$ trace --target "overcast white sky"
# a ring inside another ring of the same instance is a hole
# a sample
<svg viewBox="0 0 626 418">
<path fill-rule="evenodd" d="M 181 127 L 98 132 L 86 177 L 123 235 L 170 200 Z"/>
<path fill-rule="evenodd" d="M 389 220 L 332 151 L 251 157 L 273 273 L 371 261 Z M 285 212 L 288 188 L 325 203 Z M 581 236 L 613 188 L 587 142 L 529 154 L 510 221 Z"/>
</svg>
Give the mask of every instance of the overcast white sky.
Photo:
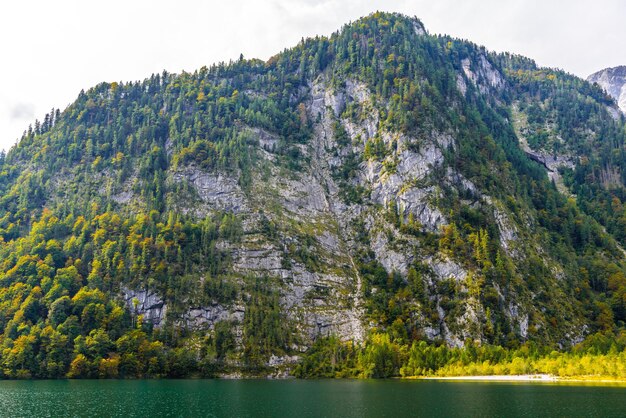
<svg viewBox="0 0 626 418">
<path fill-rule="evenodd" d="M 331 34 L 343 24 L 377 10 L 400 12 L 420 18 L 430 33 L 445 33 L 471 40 L 492 50 L 516 52 L 533 58 L 541 65 L 561 68 L 582 77 L 606 67 L 626 64 L 626 1 L 620 0 L 360 0 L 175 0 L 90 0 L 22 0 L 0 2 L 0 148 L 8 149 L 35 118 L 41 119 L 53 106 L 63 109 L 75 99 L 81 89 L 86 89 L 102 81 L 125 81 L 142 79 L 165 69 L 171 72 L 192 71 L 204 65 L 237 58 L 241 52 L 245 57 L 266 59 L 283 49 L 295 45 L 302 37 Z"/>
</svg>

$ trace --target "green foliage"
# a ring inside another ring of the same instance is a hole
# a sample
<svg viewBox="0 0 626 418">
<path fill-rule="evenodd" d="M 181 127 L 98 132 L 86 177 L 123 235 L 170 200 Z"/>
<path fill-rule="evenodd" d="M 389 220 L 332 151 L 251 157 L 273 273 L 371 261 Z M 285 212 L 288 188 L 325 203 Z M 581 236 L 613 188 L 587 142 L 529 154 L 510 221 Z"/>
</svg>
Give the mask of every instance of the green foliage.
<svg viewBox="0 0 626 418">
<path fill-rule="evenodd" d="M 341 378 L 356 377 L 359 372 L 357 365 L 357 356 L 359 349 L 353 342 L 346 343 L 333 336 L 322 338 L 317 340 L 294 370 L 294 376 L 301 378 L 319 377 L 328 378 Z"/>
<path fill-rule="evenodd" d="M 262 369 L 269 356 L 274 353 L 282 354 L 293 341 L 292 331 L 281 311 L 277 292 L 272 289 L 267 279 L 256 279 L 246 290 L 249 292 L 243 324 L 244 356 L 249 367 L 254 370 Z"/>
<path fill-rule="evenodd" d="M 182 311 L 189 294 L 184 278 L 193 273 L 207 275 L 201 299 L 212 302 L 230 303 L 238 293 L 237 287 L 220 277 L 228 258 L 214 246 L 217 239 L 237 241 L 241 234 L 241 223 L 232 215 L 217 216 L 197 222 L 170 216 L 166 223 L 154 212 L 125 219 L 113 212 L 96 213 L 96 207 L 88 217 L 70 215 L 61 220 L 47 210 L 34 222 L 28 234 L 5 243 L 0 251 L 3 257 L 0 273 L 0 280 L 4 286 L 0 292 L 0 303 L 3 307 L 0 324 L 4 332 L 0 338 L 3 353 L 1 358 L 4 376 L 49 378 L 64 377 L 123 377 L 162 376 L 168 374 L 167 359 L 168 348 L 141 329 L 132 329 L 131 313 L 115 299 L 121 286 L 147 288 L 162 294 L 173 312 Z"/>
<path fill-rule="evenodd" d="M 612 379 L 626 379 L 626 334 L 594 333 L 567 352 L 559 352 L 528 343 L 514 350 L 492 345 L 478 345 L 468 340 L 463 348 L 451 348 L 444 345 L 429 344 L 424 341 L 415 341 L 409 345 L 396 342 L 388 333 L 373 333 L 362 347 L 357 347 L 341 342 L 333 337 L 320 339 L 307 353 L 296 371 L 296 376 L 309 378 L 318 377 L 399 377 L 496 375 L 547 374 L 565 378 Z"/>
<path fill-rule="evenodd" d="M 363 377 L 384 378 L 397 375 L 401 363 L 400 347 L 393 343 L 390 339 L 389 335 L 385 334 L 373 334 L 368 341 L 364 349 L 360 354 L 358 363 L 362 369 Z"/>
</svg>

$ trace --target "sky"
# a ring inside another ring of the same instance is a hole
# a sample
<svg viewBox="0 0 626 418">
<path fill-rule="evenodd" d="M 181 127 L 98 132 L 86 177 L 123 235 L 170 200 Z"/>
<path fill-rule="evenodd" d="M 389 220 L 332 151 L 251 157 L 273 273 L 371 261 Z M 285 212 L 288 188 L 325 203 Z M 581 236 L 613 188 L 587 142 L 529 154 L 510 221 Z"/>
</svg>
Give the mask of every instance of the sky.
<svg viewBox="0 0 626 418">
<path fill-rule="evenodd" d="M 296 45 L 302 37 L 331 34 L 344 24 L 378 10 L 402 13 L 420 18 L 431 34 L 443 33 L 470 40 L 495 51 L 508 51 L 534 58 L 539 65 L 560 68 L 582 77 L 604 68 L 626 64 L 626 1 L 622 0 L 368 0 L 168 0 L 22 0 L 0 2 L 0 149 L 9 149 L 36 118 L 41 120 L 52 107 L 63 109 L 75 99 L 80 91 L 102 82 L 141 80 L 165 69 L 170 72 L 193 71 L 205 65 L 238 58 L 241 53 L 247 58 L 266 59 L 284 49 Z"/>
</svg>

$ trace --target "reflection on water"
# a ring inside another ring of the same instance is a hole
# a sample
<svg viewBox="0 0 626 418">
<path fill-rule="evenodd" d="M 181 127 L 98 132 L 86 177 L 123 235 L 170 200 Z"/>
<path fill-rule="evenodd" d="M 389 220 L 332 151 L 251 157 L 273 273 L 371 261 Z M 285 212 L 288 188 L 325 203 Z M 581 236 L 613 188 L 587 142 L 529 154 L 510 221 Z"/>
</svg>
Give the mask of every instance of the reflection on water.
<svg viewBox="0 0 626 418">
<path fill-rule="evenodd" d="M 618 385 L 581 385 L 565 384 L 428 381 L 342 381 L 320 380 L 307 381 L 231 380 L 140 380 L 136 381 L 0 381 L 0 416 L 22 417 L 55 416 L 105 416 L 128 417 L 166 416 L 221 417 L 319 417 L 490 416 L 626 416 L 626 387 Z"/>
</svg>

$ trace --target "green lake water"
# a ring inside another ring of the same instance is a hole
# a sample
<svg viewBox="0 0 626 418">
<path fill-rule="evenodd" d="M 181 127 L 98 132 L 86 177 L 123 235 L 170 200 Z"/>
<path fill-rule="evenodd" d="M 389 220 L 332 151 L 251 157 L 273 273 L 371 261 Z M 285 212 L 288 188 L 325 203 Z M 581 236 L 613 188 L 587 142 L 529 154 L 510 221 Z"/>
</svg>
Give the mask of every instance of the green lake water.
<svg viewBox="0 0 626 418">
<path fill-rule="evenodd" d="M 519 383 L 428 381 L 411 381 L 389 380 L 385 381 L 319 380 L 306 381 L 296 380 L 139 380 L 135 381 L 0 381 L 0 416 L 17 417 L 109 416 L 114 417 L 348 417 L 453 417 L 457 416 L 530 417 L 556 416 L 561 417 L 589 416 L 602 417 L 626 417 L 626 386 Z"/>
</svg>

